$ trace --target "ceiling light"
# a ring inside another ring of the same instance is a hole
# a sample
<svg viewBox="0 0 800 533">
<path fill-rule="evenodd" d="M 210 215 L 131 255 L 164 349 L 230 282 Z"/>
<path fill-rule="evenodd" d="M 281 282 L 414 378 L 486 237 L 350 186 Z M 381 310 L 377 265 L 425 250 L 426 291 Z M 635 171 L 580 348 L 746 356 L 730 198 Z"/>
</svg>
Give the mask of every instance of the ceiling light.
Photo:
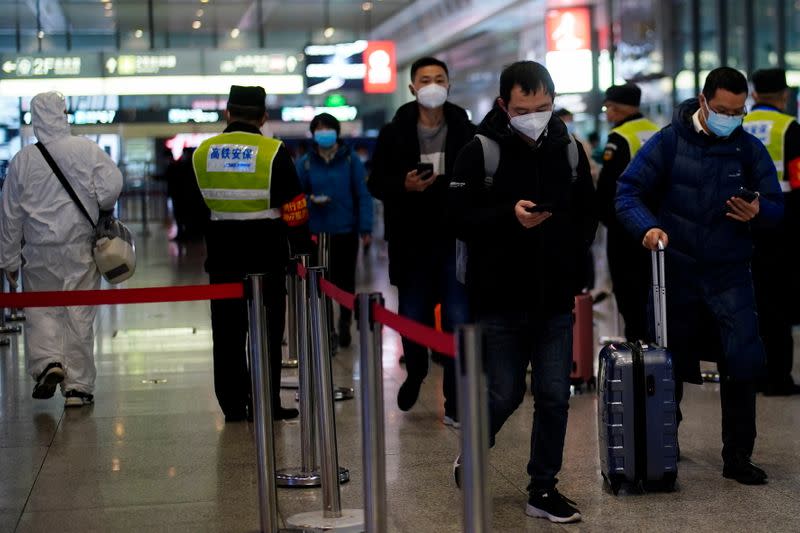
<svg viewBox="0 0 800 533">
<path fill-rule="evenodd" d="M 371 11 L 373 7 L 373 3 L 370 1 L 365 1 L 367 2 L 363 2 L 361 7 L 363 11 Z"/>
<path fill-rule="evenodd" d="M 329 39 L 330 38 L 334 35 L 335 31 L 334 27 L 328 26 L 330 27 L 325 28 L 323 33 L 324 37 Z"/>
<path fill-rule="evenodd" d="M 240 30 L 237 28 L 233 28 L 235 29 L 231 30 L 230 34 L 233 39 L 237 39 L 240 34 Z"/>
<path fill-rule="evenodd" d="M 209 0 L 200 0 L 202 4 L 203 2 L 204 4 L 209 2 Z"/>
<path fill-rule="evenodd" d="M 192 24 L 192 28 L 196 30 L 201 28 L 202 24 L 201 21 L 197 20 L 195 20 Z"/>
<path fill-rule="evenodd" d="M 143 30 L 139 29 L 137 29 L 136 31 L 135 29 L 134 35 L 137 39 L 142 38 L 143 34 Z"/>
<path fill-rule="evenodd" d="M 204 10 L 202 9 L 198 9 L 196 13 L 197 18 L 198 17 L 202 17 L 204 14 Z"/>
<path fill-rule="evenodd" d="M 44 31 L 40 30 L 37 35 L 39 39 L 43 39 L 45 35 Z"/>
<path fill-rule="evenodd" d="M 106 3 L 110 1 L 111 0 L 101 0 L 102 3 Z"/>
</svg>

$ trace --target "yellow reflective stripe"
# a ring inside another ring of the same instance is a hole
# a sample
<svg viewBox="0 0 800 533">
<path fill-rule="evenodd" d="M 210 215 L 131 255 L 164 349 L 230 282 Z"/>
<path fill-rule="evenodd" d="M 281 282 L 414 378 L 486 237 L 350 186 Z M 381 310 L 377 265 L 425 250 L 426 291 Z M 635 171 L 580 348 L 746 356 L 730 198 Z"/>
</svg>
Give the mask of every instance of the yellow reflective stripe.
<svg viewBox="0 0 800 533">
<path fill-rule="evenodd" d="M 220 220 L 261 220 L 265 219 L 276 220 L 280 218 L 281 214 L 279 209 L 270 208 L 266 210 L 242 213 L 243 212 L 232 212 L 211 210 L 211 220 L 219 221 Z"/>
<path fill-rule="evenodd" d="M 785 177 L 784 168 L 784 135 L 795 118 L 773 110 L 758 109 L 749 113 L 744 120 L 744 129 L 760 140 L 765 146 L 776 168 L 778 179 L 782 183 Z"/>
<path fill-rule="evenodd" d="M 269 191 L 264 189 L 202 189 L 201 191 L 205 199 L 228 200 L 258 200 L 269 199 L 270 197 Z"/>
<path fill-rule="evenodd" d="M 618 134 L 624 138 L 628 144 L 631 158 L 632 159 L 646 141 L 661 129 L 653 122 L 645 118 L 641 118 L 624 123 L 611 131 Z"/>
</svg>

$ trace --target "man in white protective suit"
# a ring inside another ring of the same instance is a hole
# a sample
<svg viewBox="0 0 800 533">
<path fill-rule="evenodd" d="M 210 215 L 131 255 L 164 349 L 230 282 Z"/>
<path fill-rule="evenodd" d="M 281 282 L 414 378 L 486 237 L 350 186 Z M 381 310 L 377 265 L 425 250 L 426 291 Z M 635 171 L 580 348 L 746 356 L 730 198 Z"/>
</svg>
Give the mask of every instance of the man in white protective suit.
<svg viewBox="0 0 800 533">
<path fill-rule="evenodd" d="M 4 269 L 11 285 L 16 286 L 20 266 L 24 259 L 24 291 L 54 291 L 99 289 L 100 275 L 93 259 L 92 246 L 93 229 L 69 195 L 35 145 L 23 147 L 10 162 L 2 193 L 2 206 L 0 210 L 0 268 Z M 96 306 L 26 308 L 25 349 L 27 370 L 36 381 L 32 395 L 36 399 L 51 398 L 60 383 L 66 408 L 92 404 L 96 373 L 93 350 L 94 340 L 93 323 L 96 313 Z M 59 92 L 37 94 L 31 101 L 32 123 L 36 137 L 48 151 L 95 222 L 100 217 L 100 211 L 113 209 L 122 188 L 122 175 L 112 160 L 98 145 L 86 138 L 71 135 L 67 119 L 65 99 Z"/>
</svg>

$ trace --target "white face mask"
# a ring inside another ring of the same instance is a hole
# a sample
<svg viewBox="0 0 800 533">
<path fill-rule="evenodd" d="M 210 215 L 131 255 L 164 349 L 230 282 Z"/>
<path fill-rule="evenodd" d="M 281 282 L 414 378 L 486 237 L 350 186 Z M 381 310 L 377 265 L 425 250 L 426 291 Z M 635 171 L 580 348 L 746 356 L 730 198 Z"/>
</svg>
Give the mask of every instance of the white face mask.
<svg viewBox="0 0 800 533">
<path fill-rule="evenodd" d="M 552 111 L 546 111 L 542 112 L 535 112 L 522 115 L 518 115 L 510 118 L 510 123 L 513 128 L 533 140 L 538 140 L 546 128 L 552 115 Z"/>
<path fill-rule="evenodd" d="M 417 90 L 416 89 L 417 100 L 420 105 L 430 109 L 434 109 L 443 106 L 448 96 L 448 90 L 441 85 L 432 83 L 424 86 Z"/>
</svg>

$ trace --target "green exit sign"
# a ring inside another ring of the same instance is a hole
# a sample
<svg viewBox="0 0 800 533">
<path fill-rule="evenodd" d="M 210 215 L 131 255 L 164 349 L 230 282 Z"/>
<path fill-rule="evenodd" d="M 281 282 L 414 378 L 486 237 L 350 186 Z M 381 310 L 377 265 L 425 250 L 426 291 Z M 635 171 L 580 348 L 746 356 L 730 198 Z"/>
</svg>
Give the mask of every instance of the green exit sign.
<svg viewBox="0 0 800 533">
<path fill-rule="evenodd" d="M 330 94 L 325 100 L 325 107 L 342 107 L 347 105 L 347 102 L 344 96 L 340 94 Z"/>
</svg>

